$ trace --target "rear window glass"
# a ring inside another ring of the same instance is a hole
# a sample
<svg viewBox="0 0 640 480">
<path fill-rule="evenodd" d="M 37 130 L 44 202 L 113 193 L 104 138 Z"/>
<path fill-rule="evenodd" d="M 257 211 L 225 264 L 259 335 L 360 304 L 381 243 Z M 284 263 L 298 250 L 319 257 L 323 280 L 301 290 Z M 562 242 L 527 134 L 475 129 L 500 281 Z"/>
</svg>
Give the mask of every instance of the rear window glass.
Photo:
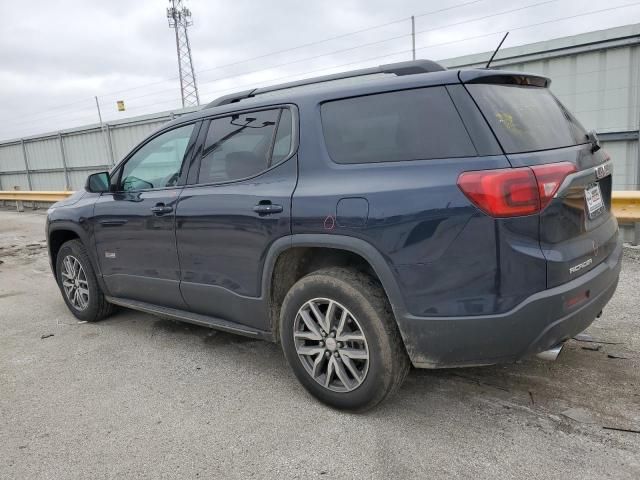
<svg viewBox="0 0 640 480">
<path fill-rule="evenodd" d="M 573 116 L 546 88 L 499 85 L 472 84 L 467 87 L 486 117 L 506 153 L 517 153 L 565 147 L 586 143 L 587 139 L 586 131 Z"/>
<path fill-rule="evenodd" d="M 354 163 L 385 162 L 472 156 L 476 156 L 476 152 L 450 97 L 443 86 L 379 94 L 328 102 L 322 105 L 321 114 L 325 139 L 329 153 L 334 162 L 347 164 Z"/>
</svg>

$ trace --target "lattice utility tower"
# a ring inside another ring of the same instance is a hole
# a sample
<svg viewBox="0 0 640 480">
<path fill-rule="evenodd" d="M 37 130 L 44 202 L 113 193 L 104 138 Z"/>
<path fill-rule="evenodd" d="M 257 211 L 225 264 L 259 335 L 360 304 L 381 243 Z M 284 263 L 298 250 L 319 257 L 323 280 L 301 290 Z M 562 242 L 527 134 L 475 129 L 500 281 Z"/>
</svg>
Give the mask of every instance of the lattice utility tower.
<svg viewBox="0 0 640 480">
<path fill-rule="evenodd" d="M 169 0 L 171 7 L 167 8 L 167 15 L 169 27 L 175 29 L 176 44 L 177 50 L 181 92 L 182 107 L 200 105 L 199 97 L 188 35 L 188 27 L 192 25 L 191 15 L 191 11 L 183 5 L 183 0 Z"/>
</svg>

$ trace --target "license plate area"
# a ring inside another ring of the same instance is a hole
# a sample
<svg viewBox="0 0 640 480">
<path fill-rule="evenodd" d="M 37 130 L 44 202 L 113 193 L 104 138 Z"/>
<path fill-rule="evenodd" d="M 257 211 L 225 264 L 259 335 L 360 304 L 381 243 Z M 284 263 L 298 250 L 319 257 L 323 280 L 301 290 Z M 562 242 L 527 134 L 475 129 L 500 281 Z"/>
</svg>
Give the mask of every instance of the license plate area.
<svg viewBox="0 0 640 480">
<path fill-rule="evenodd" d="M 593 219 L 602 213 L 605 207 L 603 198 L 599 183 L 592 183 L 585 188 L 585 197 L 588 215 L 590 219 Z"/>
</svg>

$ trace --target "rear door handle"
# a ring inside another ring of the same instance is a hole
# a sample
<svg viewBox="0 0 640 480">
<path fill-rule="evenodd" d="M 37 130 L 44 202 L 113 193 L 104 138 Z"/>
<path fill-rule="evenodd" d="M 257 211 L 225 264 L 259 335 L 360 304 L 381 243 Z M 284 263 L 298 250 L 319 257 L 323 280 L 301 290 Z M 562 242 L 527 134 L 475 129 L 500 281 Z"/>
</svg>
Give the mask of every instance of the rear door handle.
<svg viewBox="0 0 640 480">
<path fill-rule="evenodd" d="M 277 213 L 282 213 L 283 209 L 282 205 L 272 204 L 269 202 L 261 202 L 253 207 L 253 211 L 261 215 L 267 215 Z"/>
<path fill-rule="evenodd" d="M 149 209 L 153 212 L 154 215 L 160 216 L 169 213 L 173 211 L 173 207 L 165 205 L 166 204 L 160 203 Z"/>
</svg>

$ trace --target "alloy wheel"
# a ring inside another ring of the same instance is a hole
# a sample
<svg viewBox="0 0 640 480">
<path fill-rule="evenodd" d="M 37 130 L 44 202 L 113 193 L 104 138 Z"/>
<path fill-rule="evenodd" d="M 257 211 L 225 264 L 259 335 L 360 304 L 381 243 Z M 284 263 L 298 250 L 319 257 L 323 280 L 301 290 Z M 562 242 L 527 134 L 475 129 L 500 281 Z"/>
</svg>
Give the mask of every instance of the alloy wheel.
<svg viewBox="0 0 640 480">
<path fill-rule="evenodd" d="M 61 272 L 62 278 L 62 283 L 65 294 L 67 298 L 74 308 L 81 311 L 86 309 L 89 304 L 89 288 L 86 274 L 79 260 L 72 255 L 68 255 L 63 259 Z"/>
<path fill-rule="evenodd" d="M 293 335 L 296 351 L 300 360 L 311 377 L 326 388 L 336 392 L 349 392 L 359 387 L 366 378 L 369 365 L 369 350 L 363 330 L 357 320 L 346 307 L 334 300 L 323 298 L 317 298 L 308 301 L 300 308 L 295 318 Z"/>
</svg>

